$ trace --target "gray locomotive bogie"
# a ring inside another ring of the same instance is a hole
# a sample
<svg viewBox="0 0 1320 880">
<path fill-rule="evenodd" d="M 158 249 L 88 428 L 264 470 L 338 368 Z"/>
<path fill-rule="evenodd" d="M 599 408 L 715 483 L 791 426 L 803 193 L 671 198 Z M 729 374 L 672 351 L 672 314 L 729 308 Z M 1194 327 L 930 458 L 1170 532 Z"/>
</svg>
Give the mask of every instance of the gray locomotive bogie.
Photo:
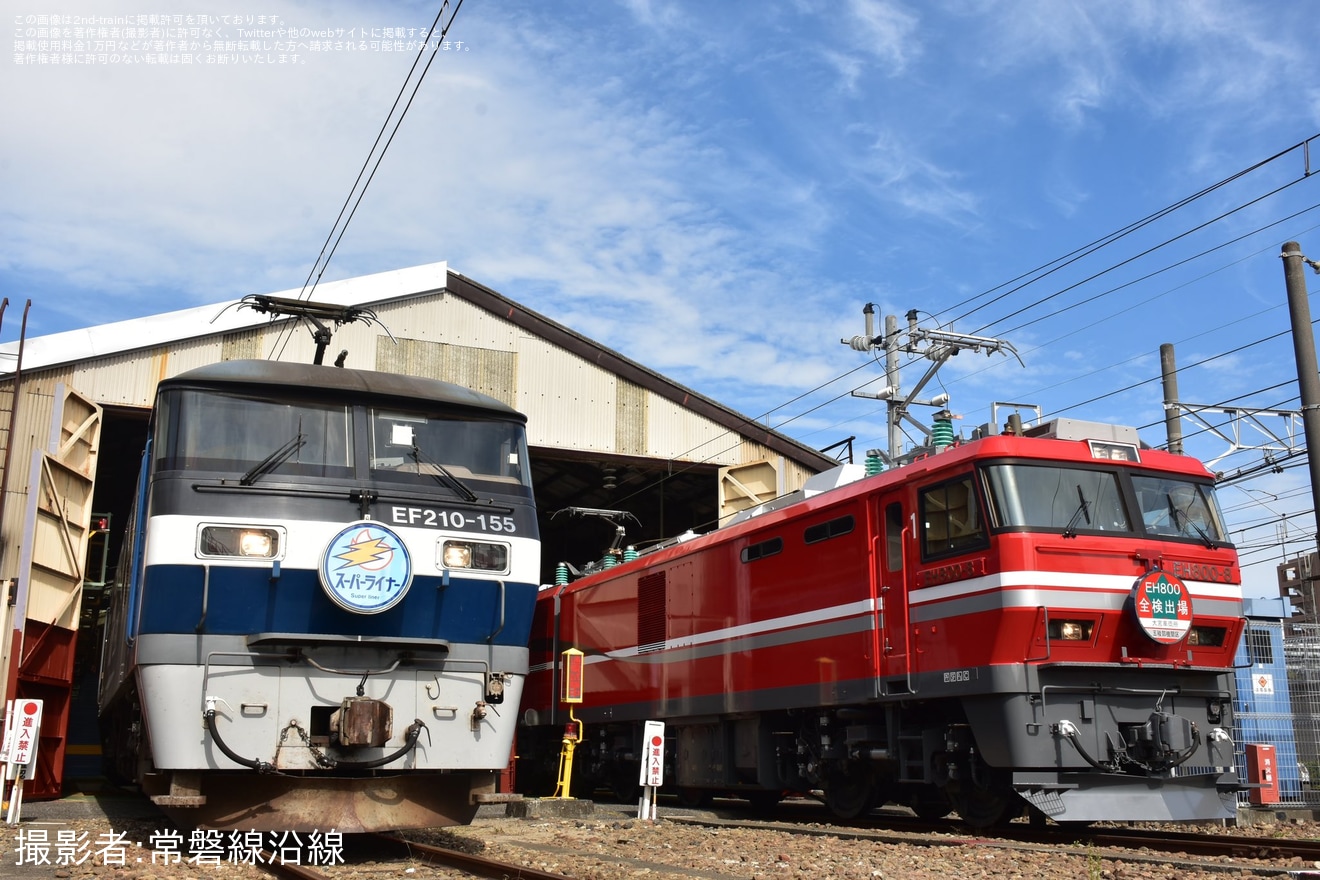
<svg viewBox="0 0 1320 880">
<path fill-rule="evenodd" d="M 1022 665 L 972 669 L 968 675 L 920 674 L 892 690 L 913 692 L 850 705 L 829 703 L 747 712 L 747 706 L 768 707 L 786 695 L 748 692 L 739 696 L 740 714 L 651 711 L 667 722 L 668 784 L 679 789 L 735 794 L 757 790 L 823 791 L 864 778 L 874 789 L 872 800 L 914 804 L 936 815 L 945 795 L 954 806 L 961 793 L 989 783 L 1010 803 L 1015 794 L 1056 821 L 1091 821 L 1121 816 L 1153 820 L 1186 820 L 1231 814 L 1235 781 L 1232 742 L 1221 733 L 1231 727 L 1231 679 L 1223 671 L 1076 667 L 1044 668 Z M 635 744 L 641 734 L 640 707 L 613 707 L 587 727 L 588 746 L 587 773 L 599 784 L 639 773 Z M 1077 730 L 1078 743 L 1103 767 L 1092 764 L 1065 734 L 1070 723 Z M 837 683 L 843 691 L 854 691 L 858 683 Z"/>
</svg>

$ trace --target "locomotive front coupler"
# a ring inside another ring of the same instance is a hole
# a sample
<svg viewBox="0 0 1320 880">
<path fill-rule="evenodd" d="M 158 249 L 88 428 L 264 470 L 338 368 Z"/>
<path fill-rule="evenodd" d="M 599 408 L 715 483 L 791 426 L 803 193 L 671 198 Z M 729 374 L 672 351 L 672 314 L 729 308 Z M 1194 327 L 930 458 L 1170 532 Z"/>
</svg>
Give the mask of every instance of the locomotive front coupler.
<svg viewBox="0 0 1320 880">
<path fill-rule="evenodd" d="M 392 707 L 383 701 L 362 696 L 362 688 L 358 687 L 358 696 L 344 698 L 338 709 L 331 713 L 329 720 L 330 729 L 338 745 L 345 747 L 383 747 L 392 736 Z"/>
</svg>

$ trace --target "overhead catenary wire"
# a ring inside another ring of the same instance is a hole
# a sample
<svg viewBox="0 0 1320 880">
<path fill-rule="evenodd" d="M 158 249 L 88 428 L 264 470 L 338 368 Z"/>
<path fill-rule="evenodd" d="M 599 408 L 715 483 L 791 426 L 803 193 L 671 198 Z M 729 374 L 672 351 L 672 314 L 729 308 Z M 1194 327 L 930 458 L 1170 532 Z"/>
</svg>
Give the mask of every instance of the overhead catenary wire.
<svg viewBox="0 0 1320 880">
<path fill-rule="evenodd" d="M 1151 301 L 1168 295 L 1186 287 L 1201 279 L 1265 252 L 1270 248 L 1262 248 L 1253 254 L 1238 259 L 1189 281 L 1176 285 L 1153 297 L 1147 297 L 1128 307 L 1108 314 L 1103 320 L 1108 321 L 1148 305 Z M 1294 219 L 1316 209 L 1319 205 L 1314 205 L 1280 219 L 1257 227 L 1250 232 L 1205 250 L 1192 258 L 1179 261 L 1173 265 L 1183 265 L 1193 260 L 1220 250 L 1229 245 L 1237 243 L 1247 238 Z M 1283 308 L 1283 302 L 1245 316 L 1240 316 L 1215 328 L 1184 338 L 1183 342 L 1202 337 L 1219 330 L 1239 326 L 1242 320 L 1258 316 Z M 1046 390 L 1085 378 L 1126 363 L 1130 363 L 1148 356 L 1144 354 L 1138 354 L 1103 367 L 1091 367 L 1084 376 L 1080 375 L 1065 379 L 1039 390 Z M 1128 282 L 1103 293 L 1056 311 L 1048 315 L 1033 319 L 1015 327 L 1010 333 L 1067 311 L 1105 295 L 1131 286 L 1134 282 Z M 1060 340 L 1093 328 L 1097 325 L 1093 323 L 1083 327 L 1078 327 L 1047 342 L 1023 350 L 1023 355 L 1028 355 Z M 964 374 L 952 381 L 956 382 L 984 372 L 997 366 L 993 365 Z M 1056 411 L 1055 416 L 1076 406 L 1080 406 L 1093 401 L 1086 401 Z M 1162 269 L 1148 274 L 1138 281 L 1153 277 L 1168 269 Z M 1233 212 L 1225 212 L 1218 217 L 1219 221 Z M 1287 154 L 1290 150 L 1276 154 L 1275 158 Z M 1106 396 L 1101 396 L 1094 401 L 1104 400 Z M 1309 229 L 1320 228 L 1320 224 Z M 1260 200 L 1253 198 L 1253 203 Z"/>
<path fill-rule="evenodd" d="M 944 314 L 964 307 L 1008 285 L 1029 279 L 952 320 L 958 321 L 1035 283 L 1074 263 L 1179 210 L 1218 190 L 1299 150 L 1305 152 L 1312 141 L 1320 138 L 1317 134 L 1253 164 L 1205 188 L 1057 258 L 1019 275 L 1008 281 L 942 309 L 938 314 Z"/>
<path fill-rule="evenodd" d="M 1150 303 L 1183 289 L 1225 269 L 1272 250 L 1275 245 L 1271 245 L 1182 283 L 1169 288 L 1151 297 L 1147 297 L 1125 308 L 1109 313 L 1100 323 L 1108 322 L 1145 307 Z M 1123 359 L 1112 362 L 1107 365 L 1091 367 L 1085 374 L 1076 375 L 1036 389 L 1032 394 L 1054 389 L 1148 357 L 1149 353 L 1138 353 Z M 1179 345 L 1223 330 L 1237 328 L 1246 320 L 1284 309 L 1287 303 L 1280 302 L 1275 305 L 1244 315 L 1239 315 L 1217 326 L 1178 340 Z M 1058 342 L 1084 332 L 1093 331 L 1098 323 L 1082 325 L 1031 347 L 1022 349 L 1021 354 L 1025 358 Z M 1034 319 L 1005 332 L 1010 333 L 1069 310 L 1065 308 L 1038 319 Z M 995 367 L 989 366 L 960 375 L 955 381 L 963 381 Z M 1277 222 L 1258 228 L 1248 235 L 1257 233 L 1278 224 Z M 1314 209 L 1317 205 L 1283 219 L 1288 220 Z M 1320 228 L 1319 224 L 1308 228 L 1305 232 Z M 1121 285 L 1111 290 L 1116 291 L 1128 285 Z M 1202 255 L 1218 249 L 1217 247 L 1206 251 Z M 1239 241 L 1246 236 L 1239 236 L 1234 242 Z"/>
<path fill-rule="evenodd" d="M 1249 342 L 1229 351 L 1210 356 L 1199 361 L 1179 367 L 1179 371 L 1192 369 L 1245 350 L 1288 334 L 1290 331 L 1287 330 Z M 668 474 L 637 489 L 620 499 L 620 503 L 639 494 L 649 488 L 661 484 L 671 478 L 682 474 L 718 455 L 736 448 L 736 443 L 710 454 L 700 462 L 691 463 L 686 467 Z M 1076 408 L 1147 385 L 1159 380 L 1160 376 L 1155 376 L 1107 393 L 1048 413 L 1049 416 L 1056 416 Z M 813 406 L 774 425 L 771 430 L 779 430 L 791 423 L 851 395 L 852 391 L 859 390 L 874 379 L 862 385 Z M 860 369 L 870 365 L 865 363 L 818 386 L 769 411 L 757 418 L 763 418 L 855 373 Z M 1288 383 L 1281 383 L 1229 399 L 1226 403 L 1250 394 L 1259 394 Z M 748 419 L 744 424 L 752 424 L 754 420 Z M 908 363 L 920 360 L 914 357 Z M 686 451 L 691 452 L 699 448 L 699 446 Z M 732 429 L 724 433 L 732 434 Z M 1201 432 L 1193 432 L 1190 437 Z M 687 453 L 679 453 L 679 457 Z M 1314 323 L 1320 323 L 1318 318 Z"/>
<path fill-rule="evenodd" d="M 984 298 L 995 291 L 1004 291 L 1000 295 L 964 313 L 959 319 L 969 316 L 1060 270 L 1121 240 L 1127 236 L 1260 169 L 1308 145 L 1317 135 L 1279 152 L 1215 183 L 1196 193 L 1071 252 L 980 294 L 966 299 L 931 316 L 932 320 L 940 323 L 940 316 Z M 1091 281 L 1199 231 L 1221 222 L 1253 205 L 1258 205 L 1294 186 L 1306 177 L 1305 175 L 1247 200 L 1238 205 L 1130 257 L 1118 261 L 1106 269 L 1090 274 L 1085 281 L 1072 284 L 989 322 L 982 329 L 1004 321 L 1027 310 L 1077 289 L 1081 284 Z M 1032 319 L 1012 328 L 1016 331 L 1083 306 L 1100 298 L 1132 287 L 1177 267 L 1187 265 L 1226 248 L 1320 208 L 1317 204 L 1259 226 L 1249 232 L 1202 250 L 1194 256 L 1180 259 L 1168 266 L 1145 274 L 1140 278 L 1117 285 L 1109 290 Z M 1125 393 L 1158 380 L 1157 376 L 1088 399 L 1057 408 L 1048 414 L 1052 417 Z M 1179 371 L 1192 369 L 1286 335 L 1289 331 L 1282 331 L 1181 367 Z M 812 405 L 772 426 L 771 430 L 780 430 L 788 425 L 849 396 L 852 392 L 846 392 Z M 699 462 L 694 462 L 666 476 L 638 488 L 620 500 L 624 501 L 651 487 L 700 465 L 737 446 L 732 444 L 725 449 L 710 452 Z M 795 396 L 792 400 L 768 410 L 765 415 L 778 412 L 857 371 L 857 367 L 805 393 Z M 677 455 L 678 459 L 714 442 L 710 440 Z M 1162 296 L 1183 288 L 1194 282 L 1188 282 L 1171 287 Z M 1272 311 L 1279 307 L 1271 307 L 1254 313 L 1253 317 Z M 1211 330 L 1188 337 L 1193 339 L 1217 331 Z M 1244 262 L 1249 256 L 1232 261 L 1229 266 Z M 1007 286 L 1015 284 L 1030 279 L 1009 290 L 1003 290 Z M 1117 362 L 1116 366 L 1130 362 L 1136 357 Z M 1137 304 L 1119 313 L 1138 308 Z M 731 428 L 725 433 L 732 434 L 736 429 Z M 1093 375 L 1097 370 L 1093 368 L 1089 373 Z M 1255 393 L 1264 393 L 1268 388 Z"/>
<path fill-rule="evenodd" d="M 437 35 L 436 29 L 449 6 L 449 0 L 443 0 L 393 102 L 321 248 L 298 295 L 297 299 L 310 299 L 329 265 L 388 150 L 399 130 L 420 88 L 464 1 L 458 0 L 448 20 Z M 282 356 L 292 331 L 292 323 L 281 331 L 281 339 L 272 351 L 275 360 Z M 414 82 L 414 74 L 428 46 L 432 48 L 430 57 Z M 406 92 L 409 96 L 400 111 L 400 105 Z"/>
<path fill-rule="evenodd" d="M 1136 261 L 1232 215 L 1256 204 L 1308 179 L 1305 174 L 1286 184 L 1219 215 L 1194 226 L 1147 249 L 1052 293 L 1038 299 L 984 325 L 973 332 L 980 333 L 987 331 L 996 324 L 1021 314 L 1033 308 Z"/>
<path fill-rule="evenodd" d="M 1002 335 L 1008 335 L 1080 307 L 1086 305 L 1190 263 L 1279 225 L 1286 223 L 1312 211 L 1320 209 L 1320 202 L 1259 227 L 1248 232 L 1183 259 L 1051 312 L 1002 331 Z M 1133 305 L 1114 314 L 1123 314 L 1144 306 L 1155 299 L 1161 298 L 1200 281 L 1226 268 L 1220 267 L 1210 272 L 1175 286 L 1154 297 Z M 1276 246 L 1272 245 L 1247 255 L 1226 265 L 1238 265 Z"/>
<path fill-rule="evenodd" d="M 1050 314 L 1041 315 L 1026 321 L 1006 332 L 1015 332 L 1047 320 L 1061 314 L 1067 313 L 1071 311 L 1103 297 L 1110 296 L 1110 294 L 1121 292 L 1121 290 L 1129 289 L 1141 282 L 1147 281 L 1151 278 L 1167 272 L 1171 269 L 1194 263 L 1198 260 L 1203 260 L 1212 253 L 1217 252 L 1224 251 L 1224 249 L 1240 243 L 1251 236 L 1260 234 L 1287 223 L 1290 223 L 1311 211 L 1315 211 L 1320 204 L 1312 204 L 1312 206 L 1306 207 L 1268 223 L 1256 227 L 1246 234 L 1235 236 L 1228 240 L 1209 248 L 1205 248 L 1195 255 L 1178 260 L 1168 266 L 1144 274 L 1136 280 L 1123 282 L 1123 284 L 1116 285 L 1112 288 L 1094 296 L 1087 297 L 1074 302 L 1070 302 L 1060 309 L 1053 310 Z M 1085 280 L 1076 284 L 1069 285 L 1046 296 L 1035 299 L 1035 301 L 1008 313 L 1001 318 L 997 318 L 982 326 L 980 330 L 984 330 L 1004 322 L 1008 319 L 1020 314 L 1052 299 L 1062 296 L 1077 289 L 1086 282 L 1091 281 L 1124 265 L 1131 264 L 1140 257 L 1149 255 L 1159 250 L 1159 249 L 1196 231 L 1204 230 L 1214 224 L 1224 222 L 1225 219 L 1246 207 L 1253 206 L 1257 206 L 1270 198 L 1295 185 L 1307 177 L 1309 177 L 1309 169 L 1307 169 L 1308 174 L 1301 178 L 1296 178 L 1282 186 L 1275 187 L 1266 193 L 1253 198 L 1251 198 L 1228 211 L 1224 211 L 1203 223 L 1200 223 L 1186 231 L 1182 232 L 1178 235 L 1171 237 L 1162 243 L 1154 245 L 1154 247 L 1144 249 L 1136 256 L 1127 258 L 1100 272 L 1093 273 L 1089 273 Z M 1061 406 L 1056 406 L 1048 416 L 1053 417 L 1059 416 L 1059 414 L 1068 413 L 1110 398 L 1121 396 L 1121 394 L 1129 393 L 1135 389 L 1144 387 L 1161 378 L 1159 376 L 1155 376 L 1150 379 L 1125 385 L 1125 387 L 1119 388 L 1112 391 L 1069 404 Z M 1195 361 L 1195 363 L 1185 364 L 1176 372 L 1180 372 L 1199 367 L 1203 367 L 1215 360 L 1220 360 L 1239 353 L 1259 344 L 1268 343 L 1283 338 L 1291 334 L 1291 328 L 1271 334 L 1263 335 L 1262 338 L 1256 339 L 1251 342 L 1232 347 L 1228 350 L 1215 355 L 1211 355 L 1206 358 Z M 1275 456 L 1274 460 L 1267 459 L 1257 470 L 1268 470 L 1279 472 L 1290 470 L 1300 464 L 1287 460 L 1303 454 L 1293 450 L 1292 452 L 1282 456 Z M 1232 400 L 1239 400 L 1239 398 L 1244 398 L 1257 397 L 1261 394 L 1269 392 L 1273 389 L 1279 388 L 1285 385 L 1295 384 L 1295 380 L 1288 380 L 1283 383 L 1279 383 L 1268 385 L 1264 388 L 1259 388 L 1252 392 L 1244 393 L 1229 399 Z M 1210 334 L 1212 332 L 1222 331 L 1230 329 L 1239 329 L 1239 327 L 1232 322 L 1227 322 L 1213 329 L 1204 331 L 1191 337 L 1194 338 Z M 1107 236 L 1106 239 L 1100 239 L 1101 243 L 1092 248 L 1088 253 L 1083 253 L 1081 248 L 1075 251 L 1069 256 L 1073 257 L 1072 262 L 1082 258 L 1076 255 L 1085 256 L 1105 246 L 1105 243 L 1111 240 Z M 1032 278 L 1032 281 L 1028 281 L 1013 290 L 1009 290 L 1000 297 L 995 297 L 995 301 L 999 301 L 1019 289 L 1025 288 L 1040 278 Z M 1297 147 L 1294 147 L 1279 153 L 1262 163 L 1253 166 L 1253 169 L 1283 156 Z M 1147 305 L 1151 297 L 1147 297 L 1141 302 L 1122 310 L 1120 314 L 1124 311 L 1131 311 Z M 1174 290 L 1181 289 L 1194 283 L 1192 282 L 1184 282 L 1184 284 L 1176 285 L 1165 293 L 1159 296 L 1166 296 Z M 1233 261 L 1230 265 L 1235 265 L 1266 251 L 1267 248 L 1252 255 Z M 1251 451 L 1251 453 L 1259 453 L 1259 450 L 1252 450 L 1242 449 L 1233 451 L 1228 455 L 1237 455 Z M 1277 306 L 1272 306 L 1268 309 L 1257 311 L 1256 315 L 1264 314 L 1282 307 L 1282 303 Z M 1209 429 L 1204 430 L 1194 431 L 1188 437 L 1195 437 L 1200 434 L 1208 434 L 1213 432 Z M 1275 540 L 1270 542 L 1267 548 L 1272 549 L 1278 549 L 1279 541 Z M 1054 387 L 1081 378 L 1075 376 L 1074 379 L 1062 381 L 1052 386 Z M 1134 357 L 1120 361 L 1116 365 L 1129 362 L 1138 359 Z M 1276 519 L 1266 520 L 1266 524 L 1275 524 L 1280 520 Z M 1082 327 L 1078 327 L 1078 329 L 1071 331 L 1068 335 L 1075 334 L 1082 331 Z M 1168 213 L 1166 212 L 1156 212 L 1156 215 L 1150 215 L 1154 218 Z M 1227 182 L 1242 176 L 1238 174 L 1226 179 Z M 1301 142 L 1300 146 L 1308 145 L 1313 139 Z M 1093 368 L 1088 370 L 1088 375 L 1093 375 L 1097 370 Z M 1060 262 L 1055 260 L 1055 263 L 1045 264 L 1048 268 Z M 972 314 L 980 308 L 974 309 L 965 314 Z M 945 314 L 951 310 L 947 309 L 940 314 Z M 1113 240 L 1117 240 L 1121 235 L 1113 237 Z M 1208 191 L 1215 189 L 1217 187 L 1209 187 Z M 966 376 L 961 376 L 957 379 L 965 379 Z M 1290 400 L 1295 400 L 1294 396 L 1287 399 Z M 1039 274 L 1041 278 L 1045 277 L 1044 274 Z M 1018 280 L 1022 280 L 1023 276 L 1019 276 Z M 1259 526 L 1251 526 L 1251 528 L 1259 528 Z M 992 290 L 1002 289 L 1003 284 L 1000 288 L 996 288 Z M 1090 329 L 1093 325 L 1084 328 Z M 982 299 L 986 294 L 981 294 Z M 1225 461 L 1230 456 L 1225 456 Z M 1150 427 L 1155 425 L 1148 425 L 1145 427 Z M 1243 475 L 1250 476 L 1244 472 Z M 1110 317 L 1115 317 L 1115 315 L 1110 315 Z"/>
<path fill-rule="evenodd" d="M 1006 332 L 1013 332 L 1084 305 L 1110 293 L 1133 286 L 1137 282 L 1147 280 L 1155 275 L 1165 271 L 1173 267 L 1168 267 L 1152 273 L 1148 273 L 1135 281 L 1128 282 L 1096 296 L 1089 297 L 1052 312 L 1047 315 L 1036 317 L 1017 326 Z M 1274 228 L 1284 223 L 1289 222 L 1306 213 L 1315 209 L 1314 205 L 1266 225 L 1259 227 L 1246 235 L 1239 236 L 1226 243 L 1202 251 L 1193 257 L 1179 261 L 1174 266 L 1184 265 L 1197 259 L 1201 259 L 1209 253 L 1219 250 L 1243 240 L 1266 229 Z M 1057 408 L 1050 414 L 1051 416 L 1074 410 L 1130 391 L 1148 383 L 1139 382 L 1087 400 Z M 1288 458 L 1304 454 L 1295 450 L 1283 456 L 1276 456 L 1272 461 L 1267 457 L 1266 462 L 1259 466 L 1255 471 L 1268 470 L 1279 472 L 1291 469 L 1301 463 L 1286 462 Z M 1237 353 L 1245 348 L 1285 336 L 1290 335 L 1290 329 L 1281 333 L 1270 335 L 1243 346 L 1239 346 L 1231 350 L 1180 368 L 1179 373 L 1184 369 L 1190 369 L 1204 364 L 1211 360 Z M 1048 297 L 1041 298 L 1032 303 L 986 325 L 987 327 L 992 326 L 1054 297 L 1066 292 L 1070 289 L 1074 289 L 1079 285 L 1073 285 Z M 1276 194 L 1289 186 L 1294 185 L 1299 181 L 1295 180 L 1284 187 L 1279 187 L 1264 195 L 1250 200 L 1246 204 L 1258 204 L 1264 199 Z M 1283 385 L 1294 384 L 1295 380 L 1288 382 L 1280 383 L 1246 394 L 1239 397 L 1249 397 L 1261 394 Z M 1222 213 L 1206 223 L 1198 225 L 1195 229 L 1205 228 L 1208 224 L 1219 222 L 1235 211 L 1242 209 L 1240 207 L 1232 211 Z M 1275 540 L 1269 543 L 1270 549 L 1279 547 L 1279 541 Z M 1193 432 L 1192 436 L 1202 433 L 1210 433 L 1210 428 L 1203 431 Z M 1229 455 L 1235 455 L 1249 450 L 1235 450 Z M 1087 280 L 1091 280 L 1102 273 L 1098 273 L 1088 276 Z M 1130 308 L 1136 308 L 1150 300 L 1146 299 L 1142 304 L 1136 304 Z M 1243 471 L 1241 476 L 1250 476 L 1249 472 Z M 1153 249 L 1149 249 L 1138 256 L 1150 253 Z M 1266 522 L 1275 523 L 1278 519 L 1273 519 Z M 1309 144 L 1311 138 L 1302 145 Z M 1313 515 L 1309 510 L 1306 515 Z M 1131 262 L 1132 258 L 1123 262 Z"/>
</svg>

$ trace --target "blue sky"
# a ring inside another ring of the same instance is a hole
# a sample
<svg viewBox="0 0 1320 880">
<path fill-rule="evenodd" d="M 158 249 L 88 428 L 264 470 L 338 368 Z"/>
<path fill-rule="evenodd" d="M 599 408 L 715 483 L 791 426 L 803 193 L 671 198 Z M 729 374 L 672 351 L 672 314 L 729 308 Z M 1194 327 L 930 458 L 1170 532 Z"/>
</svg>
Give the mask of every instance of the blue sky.
<svg viewBox="0 0 1320 880">
<path fill-rule="evenodd" d="M 854 436 L 857 451 L 886 443 L 881 406 L 846 395 L 881 374 L 839 340 L 862 332 L 862 304 L 899 316 L 917 308 L 924 325 L 1009 340 L 1023 360 L 963 353 L 942 370 L 931 392 L 947 392 L 964 429 L 988 422 L 991 401 L 1033 402 L 1050 414 L 1139 425 L 1148 443 L 1162 443 L 1159 344 L 1175 343 L 1183 401 L 1295 410 L 1298 404 L 1279 245 L 1291 239 L 1320 256 L 1320 143 L 1291 150 L 1320 132 L 1320 80 L 1314 75 L 1315 9 L 1310 3 L 1026 0 L 546 3 L 466 1 L 327 271 L 327 280 L 438 261 L 816 448 Z M 412 61 L 413 53 L 302 47 L 294 64 L 193 62 L 68 64 L 77 47 L 61 47 L 59 63 L 36 63 L 43 15 L 153 15 L 150 3 L 25 1 L 6 12 L 12 47 L 0 64 L 0 291 L 12 301 L 0 340 L 17 338 L 17 303 L 31 297 L 30 336 L 302 286 Z M 1271 593 L 1279 556 L 1316 549 L 1305 467 L 1223 489 L 1255 594 Z M 428 27 L 438 8 L 425 3 L 239 2 L 179 10 L 186 15 L 274 17 L 277 27 L 341 30 Z M 1053 262 L 1224 181 L 1202 196 L 1063 266 Z M 1188 439 L 1188 452 L 1208 460 L 1227 451 L 1224 440 L 1202 433 Z M 212 22 L 213 39 L 239 40 L 246 22 Z M 1228 470 L 1260 462 L 1259 452 L 1236 452 L 1216 466 Z"/>
</svg>

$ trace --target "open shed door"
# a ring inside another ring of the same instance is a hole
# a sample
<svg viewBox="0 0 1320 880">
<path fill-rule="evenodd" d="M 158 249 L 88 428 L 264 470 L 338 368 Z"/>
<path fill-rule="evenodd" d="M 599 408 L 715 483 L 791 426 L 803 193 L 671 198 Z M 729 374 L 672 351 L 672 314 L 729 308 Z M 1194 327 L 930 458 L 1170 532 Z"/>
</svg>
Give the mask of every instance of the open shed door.
<svg viewBox="0 0 1320 880">
<path fill-rule="evenodd" d="M 102 421 L 101 406 L 60 383 L 56 389 L 47 445 L 33 450 L 19 567 L 14 618 L 18 662 L 14 698 L 44 700 L 35 774 L 30 775 L 25 794 L 34 799 L 58 797 L 61 793 L 78 624 L 80 616 L 86 555 L 92 516 L 92 500 Z"/>
<path fill-rule="evenodd" d="M 782 460 L 779 464 L 763 460 L 745 464 L 721 467 L 718 476 L 718 515 L 722 523 L 735 514 L 772 500 L 784 494 Z"/>
</svg>

